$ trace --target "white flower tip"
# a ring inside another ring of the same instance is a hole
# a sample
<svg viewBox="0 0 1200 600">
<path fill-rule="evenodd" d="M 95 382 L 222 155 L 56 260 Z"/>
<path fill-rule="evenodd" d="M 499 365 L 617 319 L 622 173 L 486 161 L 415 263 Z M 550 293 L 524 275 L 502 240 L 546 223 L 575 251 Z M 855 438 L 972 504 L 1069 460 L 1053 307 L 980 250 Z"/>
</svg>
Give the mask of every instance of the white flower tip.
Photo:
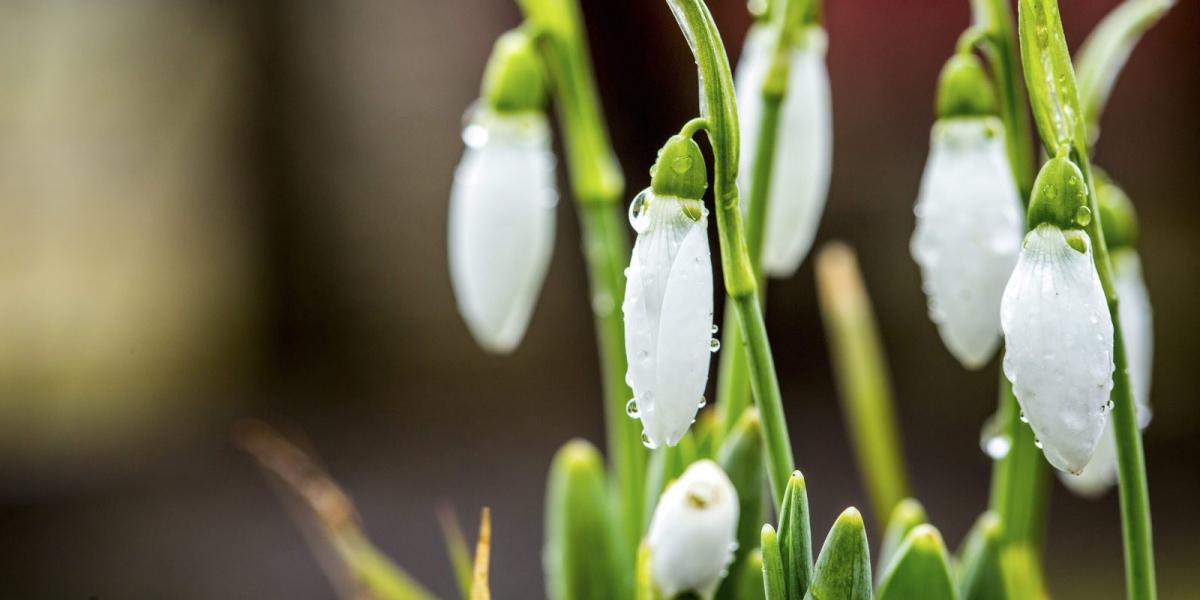
<svg viewBox="0 0 1200 600">
<path fill-rule="evenodd" d="M 647 536 L 647 542 L 651 555 L 651 573 L 657 586 L 666 597 L 672 597 L 682 592 L 694 591 L 706 597 L 711 595 L 731 562 L 736 545 L 736 533 L 738 518 L 738 496 L 735 488 L 724 472 L 715 462 L 706 459 L 693 463 L 679 479 L 669 485 L 662 495 L 655 510 Z"/>
</svg>

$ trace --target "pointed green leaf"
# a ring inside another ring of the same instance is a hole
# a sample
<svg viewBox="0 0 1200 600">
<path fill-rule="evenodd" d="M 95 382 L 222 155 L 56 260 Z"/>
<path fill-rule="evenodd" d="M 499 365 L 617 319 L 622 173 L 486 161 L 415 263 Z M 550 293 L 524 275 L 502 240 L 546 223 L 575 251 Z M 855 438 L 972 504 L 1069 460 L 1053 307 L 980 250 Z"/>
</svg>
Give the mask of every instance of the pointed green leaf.
<svg viewBox="0 0 1200 600">
<path fill-rule="evenodd" d="M 761 427 L 757 410 L 747 408 L 733 430 L 723 443 L 718 453 L 718 461 L 738 492 L 739 509 L 737 535 L 738 548 L 729 569 L 730 576 L 721 583 L 717 595 L 718 600 L 733 600 L 740 585 L 738 579 L 743 571 L 741 566 L 747 554 L 756 546 L 760 536 L 760 527 L 764 520 L 764 502 L 765 476 Z"/>
<path fill-rule="evenodd" d="M 789 600 L 801 600 L 807 591 L 812 579 L 812 551 L 810 521 L 805 479 L 800 471 L 794 471 L 788 482 L 780 509 L 779 524 L 779 540 L 785 575 L 788 596 Z"/>
<path fill-rule="evenodd" d="M 1057 0 L 1020 0 L 1018 4 L 1018 24 L 1022 62 L 1034 117 L 1040 135 L 1048 154 L 1057 156 L 1059 148 L 1073 148 L 1078 152 L 1086 152 L 1087 143 L 1083 111 L 1080 105 L 1075 75 L 1060 18 Z"/>
<path fill-rule="evenodd" d="M 646 483 L 644 487 L 645 492 L 642 531 L 647 529 L 655 508 L 662 493 L 670 482 L 681 476 L 685 468 L 690 462 L 686 456 L 688 445 L 684 442 L 691 439 L 691 435 L 685 435 L 680 444 L 672 447 L 662 447 L 652 451 L 647 468 Z"/>
<path fill-rule="evenodd" d="M 1140 0 L 1121 3 L 1100 22 L 1080 47 L 1077 63 L 1077 72 L 1080 96 L 1089 129 L 1094 139 L 1098 130 L 1095 126 L 1098 121 L 1117 78 L 1141 36 L 1163 16 L 1173 4 L 1173 0 Z"/>
<path fill-rule="evenodd" d="M 469 598 L 472 579 L 472 561 L 462 529 L 452 509 L 446 507 L 438 511 L 438 515 L 449 559 L 454 572 L 461 597 L 465 600 Z"/>
<path fill-rule="evenodd" d="M 767 523 L 761 529 L 762 581 L 766 600 L 786 600 L 787 596 L 783 564 L 776 531 Z"/>
<path fill-rule="evenodd" d="M 826 538 L 816 562 L 812 583 L 805 597 L 812 600 L 870 600 L 872 596 L 870 558 L 865 528 L 861 515 L 857 509 L 849 507 L 839 516 Z"/>
<path fill-rule="evenodd" d="M 603 463 L 597 450 L 588 442 L 574 439 L 558 451 L 551 466 L 546 501 L 546 534 L 543 558 L 546 580 L 547 594 L 551 600 L 603 600 L 630 596 L 632 592 L 632 574 L 620 567 L 625 562 L 620 560 L 616 542 L 617 526 L 611 510 Z"/>
<path fill-rule="evenodd" d="M 764 566 L 762 552 L 756 547 L 748 553 L 742 565 L 741 572 L 738 578 L 739 584 L 735 597 L 739 600 L 767 600 L 764 582 Z"/>
<path fill-rule="evenodd" d="M 909 533 L 917 526 L 928 522 L 928 518 L 922 505 L 916 500 L 912 498 L 906 498 L 898 503 L 890 515 L 880 549 L 877 565 L 877 569 L 880 574 L 887 570 L 897 551 Z"/>
<path fill-rule="evenodd" d="M 877 600 L 957 600 L 958 596 L 952 579 L 945 545 L 937 529 L 930 524 L 920 524 L 908 534 L 890 565 L 882 576 Z"/>
<path fill-rule="evenodd" d="M 1049 596 L 1046 591 L 1040 565 L 1036 554 L 1030 546 L 1022 544 L 1007 547 L 1002 552 L 1000 560 L 1005 586 L 1009 593 L 1009 598 L 1025 600 L 1048 600 Z"/>
<path fill-rule="evenodd" d="M 1000 564 L 1000 553 L 1003 541 L 1003 534 L 1000 518 L 996 514 L 989 511 L 980 516 L 966 537 L 958 554 L 958 565 L 956 577 L 960 598 L 964 600 L 1006 600 L 1005 584 Z"/>
</svg>

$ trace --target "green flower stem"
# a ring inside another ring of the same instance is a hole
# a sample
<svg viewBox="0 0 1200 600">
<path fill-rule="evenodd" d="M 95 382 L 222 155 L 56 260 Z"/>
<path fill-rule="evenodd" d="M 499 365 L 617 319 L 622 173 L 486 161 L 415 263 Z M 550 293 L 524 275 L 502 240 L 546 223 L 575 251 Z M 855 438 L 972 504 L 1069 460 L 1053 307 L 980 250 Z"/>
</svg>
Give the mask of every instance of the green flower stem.
<svg viewBox="0 0 1200 600">
<path fill-rule="evenodd" d="M 711 14 L 702 0 L 667 0 L 694 54 L 700 75 L 703 113 L 714 159 L 714 206 L 716 214 L 725 287 L 730 300 L 735 307 L 748 350 L 751 388 L 760 412 L 767 454 L 768 474 L 774 495 L 775 507 L 779 506 L 794 463 L 782 406 L 782 401 L 758 296 L 758 287 L 743 228 L 736 183 L 739 147 L 738 124 L 732 76 L 727 55 Z"/>
<path fill-rule="evenodd" d="M 624 406 L 632 394 L 624 380 L 627 368 L 624 344 L 624 327 L 619 305 L 624 295 L 624 270 L 631 252 L 621 205 L 625 184 L 604 124 L 577 0 L 518 0 L 521 7 L 537 35 L 552 84 L 562 130 L 572 188 L 577 202 L 585 259 L 588 271 L 603 383 L 608 452 L 620 503 L 620 518 L 626 543 L 634 548 L 641 533 L 645 456 L 636 422 L 626 416 Z"/>
<path fill-rule="evenodd" d="M 874 317 L 854 252 L 845 244 L 833 243 L 822 249 L 816 259 L 818 295 L 843 408 L 861 475 L 877 519 L 886 520 L 896 505 L 910 493 L 886 364 Z"/>
<path fill-rule="evenodd" d="M 1004 521 L 1006 541 L 1025 543 L 1040 549 L 1046 503 L 1047 467 L 1035 445 L 1033 431 L 1019 420 L 1020 408 L 1005 376 L 1001 372 L 998 411 L 1004 433 L 1010 441 L 1010 451 L 994 463 L 990 507 Z M 1010 165 L 1023 202 L 1028 203 L 1033 181 L 1033 141 L 1031 124 L 1025 109 L 1025 95 L 1018 70 L 1015 27 L 1009 0 L 971 0 L 974 17 L 973 30 L 983 31 L 982 39 L 973 34 L 969 37 L 981 43 L 996 81 L 1000 110 L 1006 133 L 1005 139 Z"/>
<path fill-rule="evenodd" d="M 1118 310 L 1119 299 L 1113 283 L 1112 268 L 1104 236 L 1089 155 L 1086 117 L 1082 109 L 1074 71 L 1064 34 L 1056 0 L 1020 0 L 1019 7 L 1021 53 L 1035 119 L 1048 153 L 1053 154 L 1060 149 L 1069 149 L 1069 155 L 1083 173 L 1088 189 L 1088 201 L 1092 216 L 1085 229 L 1090 239 L 1096 268 L 1109 306 L 1114 333 L 1114 385 L 1111 396 L 1114 407 L 1112 414 L 1117 450 L 1118 477 L 1126 572 L 1127 595 L 1132 600 L 1151 600 L 1156 598 L 1156 588 L 1149 500 L 1141 436 L 1127 370 L 1127 361 Z"/>
</svg>

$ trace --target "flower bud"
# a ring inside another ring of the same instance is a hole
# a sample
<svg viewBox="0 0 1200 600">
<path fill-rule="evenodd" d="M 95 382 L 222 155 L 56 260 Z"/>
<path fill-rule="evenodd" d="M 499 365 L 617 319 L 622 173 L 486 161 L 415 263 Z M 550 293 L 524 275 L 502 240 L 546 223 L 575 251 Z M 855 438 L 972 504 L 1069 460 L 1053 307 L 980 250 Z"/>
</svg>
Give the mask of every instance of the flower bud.
<svg viewBox="0 0 1200 600">
<path fill-rule="evenodd" d="M 1113 329 L 1107 301 L 1094 265 L 1089 238 L 1079 230 L 1064 231 L 1051 222 L 1043 222 L 1026 236 L 1019 260 L 1005 291 L 1001 306 L 1001 323 L 1007 344 L 1003 367 L 1025 416 L 1050 463 L 1057 468 L 1078 475 L 1088 463 L 1105 426 L 1113 383 Z M 1030 211 L 1032 220 L 1039 195 L 1045 193 L 1044 169 Z M 1048 211 L 1046 215 L 1061 215 L 1060 211 Z"/>
<path fill-rule="evenodd" d="M 485 71 L 482 87 L 482 96 L 492 110 L 500 113 L 541 112 L 546 104 L 546 91 L 542 66 L 532 40 L 525 32 L 518 29 L 506 33 L 497 40 Z"/>
<path fill-rule="evenodd" d="M 1000 342 L 999 306 L 1004 287 L 1016 263 L 1024 230 L 1021 202 L 1005 149 L 1003 124 L 995 117 L 940 119 L 933 128 L 931 146 L 915 208 L 916 224 L 909 250 L 921 269 L 922 287 L 928 296 L 928 312 L 948 350 L 967 368 L 978 369 L 990 359 Z"/>
<path fill-rule="evenodd" d="M 1087 202 L 1087 185 L 1079 168 L 1064 156 L 1059 156 L 1048 161 L 1042 168 L 1035 181 L 1028 211 L 1029 226 L 1033 229 L 1045 222 L 1064 230 L 1081 229 L 1091 221 L 1091 212 Z"/>
<path fill-rule="evenodd" d="M 664 596 L 670 598 L 682 592 L 692 591 L 704 597 L 711 596 L 733 558 L 738 517 L 738 495 L 732 483 L 716 463 L 707 459 L 694 462 L 678 480 L 669 485 L 659 502 L 652 519 L 647 536 L 647 545 L 651 554 L 651 572 L 655 583 Z"/>
<path fill-rule="evenodd" d="M 624 302 L 626 352 L 629 365 L 626 380 L 635 393 L 626 410 L 631 417 L 640 418 L 644 426 L 643 441 L 647 447 L 673 446 L 684 436 L 703 403 L 713 342 L 713 292 L 712 269 L 707 232 L 707 211 L 699 199 L 703 192 L 704 165 L 697 146 L 692 140 L 675 135 L 665 146 L 654 169 L 653 186 L 636 196 L 630 209 L 630 221 L 638 235 L 629 264 Z"/>
<path fill-rule="evenodd" d="M 960 53 L 953 56 L 944 66 L 939 77 L 937 100 L 937 114 L 939 118 L 972 117 L 992 116 L 996 114 L 996 103 L 994 90 L 981 62 L 972 54 Z"/>
<path fill-rule="evenodd" d="M 482 106 L 475 110 L 462 137 L 468 146 L 456 172 L 451 192 L 449 223 L 450 274 L 459 310 L 478 343 L 489 352 L 508 353 L 520 343 L 535 305 L 551 257 L 555 228 L 555 160 L 550 145 L 550 130 L 545 116 L 539 113 L 507 114 Z"/>
<path fill-rule="evenodd" d="M 1095 183 L 1098 207 L 1102 218 L 1101 222 L 1107 247 L 1111 252 L 1136 246 L 1138 237 L 1138 228 L 1136 216 L 1132 202 L 1123 190 L 1097 169 L 1095 169 Z"/>
<path fill-rule="evenodd" d="M 810 250 L 820 221 L 829 187 L 832 155 L 832 122 L 829 78 L 825 62 L 827 35 L 820 26 L 810 26 L 798 36 L 799 42 L 787 51 L 791 53 L 786 89 L 780 110 L 775 153 L 767 197 L 767 211 L 762 260 L 763 272 L 774 277 L 787 277 L 793 274 Z M 759 129 L 764 101 L 764 87 L 771 69 L 777 30 L 769 25 L 757 24 L 749 31 L 736 73 L 735 84 L 741 134 L 740 145 L 739 186 L 743 199 L 749 199 L 753 166 L 761 133 Z"/>
</svg>

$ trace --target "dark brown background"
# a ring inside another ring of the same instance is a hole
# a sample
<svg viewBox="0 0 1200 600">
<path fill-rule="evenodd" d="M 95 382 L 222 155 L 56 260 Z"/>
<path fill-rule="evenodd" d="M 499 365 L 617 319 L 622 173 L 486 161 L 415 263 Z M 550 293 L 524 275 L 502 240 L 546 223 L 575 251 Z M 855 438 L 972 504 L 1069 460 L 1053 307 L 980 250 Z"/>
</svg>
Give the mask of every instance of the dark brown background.
<svg viewBox="0 0 1200 600">
<path fill-rule="evenodd" d="M 495 0 L 157 3 L 126 0 L 97 9 L 84 2 L 9 2 L 0 9 L 0 153 L 2 273 L 19 293 L 0 315 L 0 398 L 5 423 L 0 432 L 0 596 L 27 598 L 328 598 L 333 591 L 257 469 L 228 442 L 232 423 L 249 414 L 304 434 L 359 504 L 369 532 L 382 548 L 438 593 L 451 597 L 453 586 L 433 514 L 445 502 L 471 522 L 482 504 L 494 510 L 493 584 L 496 598 L 541 598 L 540 550 L 543 480 L 552 452 L 571 436 L 603 441 L 596 361 L 573 207 L 563 201 L 553 264 L 526 340 L 511 358 L 486 356 L 474 346 L 454 309 L 445 259 L 446 204 L 452 172 L 461 152 L 460 115 L 474 98 L 491 42 L 520 19 L 512 4 Z M 979 426 L 993 409 L 997 364 L 968 374 L 945 352 L 928 318 L 907 244 L 913 225 L 912 206 L 927 149 L 935 77 L 969 18 L 967 1 L 826 1 L 835 128 L 834 179 L 818 242 L 841 238 L 857 246 L 887 345 L 916 493 L 954 546 L 986 503 L 989 464 L 978 448 Z M 1107 110 L 1097 159 L 1137 201 L 1145 234 L 1141 250 L 1158 319 L 1153 419 L 1146 440 L 1163 598 L 1198 598 L 1197 415 L 1197 211 L 1200 75 L 1195 2 L 1184 2 L 1138 46 Z M 695 112 L 694 71 L 685 45 L 662 1 L 583 2 L 604 106 L 632 198 L 662 141 Z M 809 477 L 815 530 L 824 531 L 842 506 L 864 503 L 839 417 L 809 267 L 770 287 L 769 320 L 799 468 Z M 1051 590 L 1060 598 L 1119 598 L 1123 587 L 1116 493 L 1094 502 L 1075 498 L 1054 484 L 1046 559 Z M 1114 2 L 1063 2 L 1068 39 L 1076 45 Z M 741 1 L 720 1 L 713 9 L 735 59 L 749 21 Z M 128 293 L 95 310 L 98 288 L 84 274 Z M 58 343 L 44 342 L 44 329 L 67 320 Z M 40 278 L 52 269 L 66 281 L 57 293 Z M 147 241 L 124 254 L 112 250 L 131 238 Z M 68 258 L 49 266 L 38 258 L 60 251 Z M 874 543 L 881 523 L 867 515 Z"/>
</svg>

